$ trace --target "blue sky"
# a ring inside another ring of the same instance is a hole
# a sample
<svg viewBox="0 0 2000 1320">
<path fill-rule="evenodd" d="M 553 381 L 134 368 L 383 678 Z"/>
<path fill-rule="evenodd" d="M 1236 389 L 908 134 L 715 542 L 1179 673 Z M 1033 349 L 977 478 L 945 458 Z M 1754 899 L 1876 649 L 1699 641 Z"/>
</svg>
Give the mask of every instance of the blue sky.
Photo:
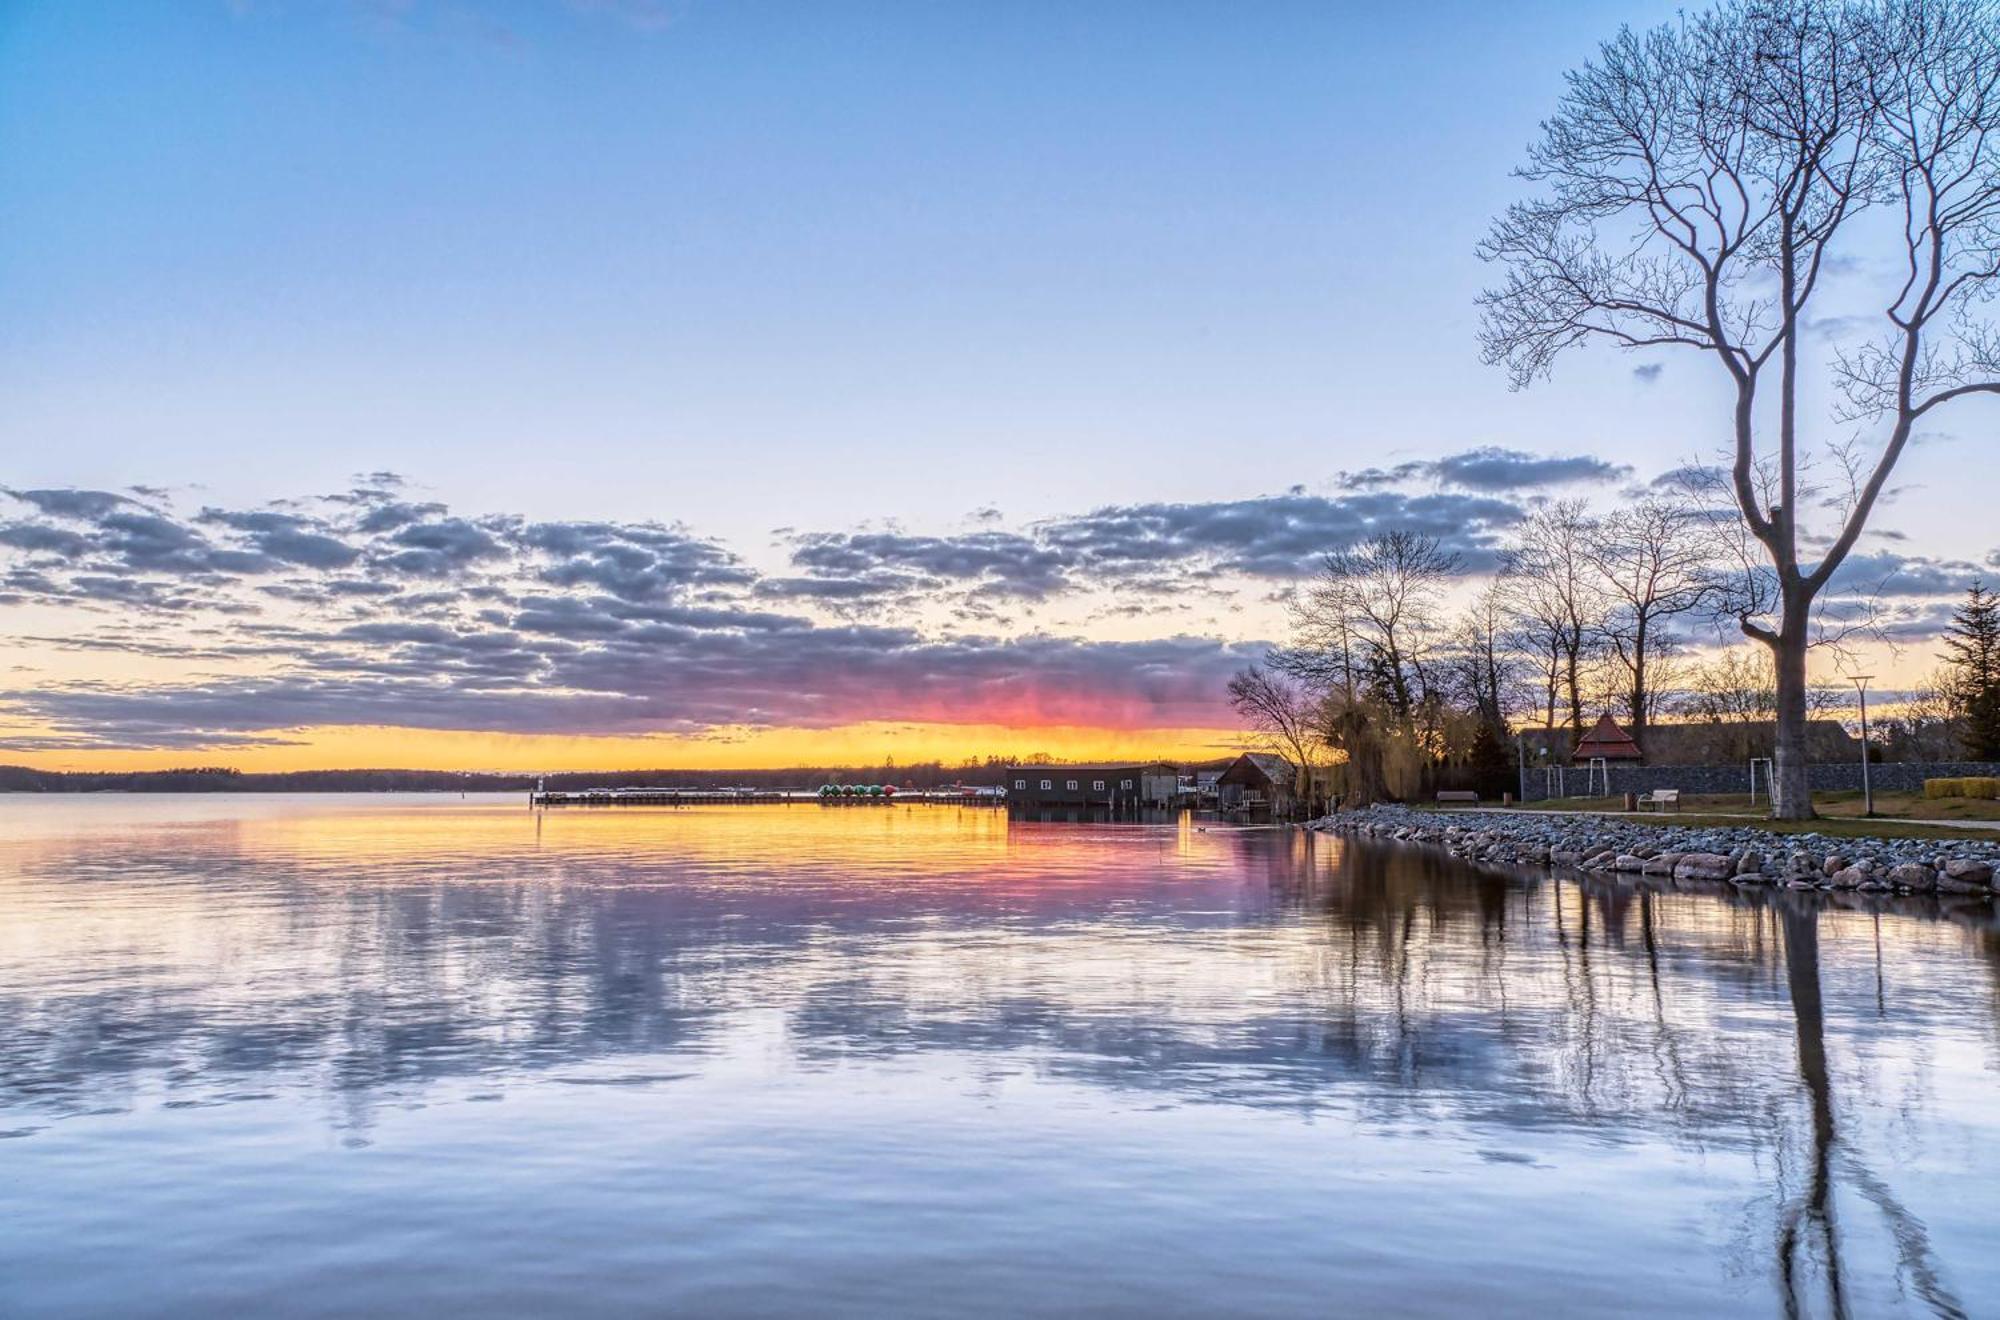
<svg viewBox="0 0 2000 1320">
<path fill-rule="evenodd" d="M 1576 434 L 1578 409 L 1632 391 L 1623 368 L 1517 398 L 1474 356 L 1472 296 L 1485 275 L 1471 252 L 1565 66 L 1623 18 L 1651 18 L 1666 6 L 1514 6 L 757 4 L 271 4 L 15 4 L 0 22 L 1 384 L 19 481 L 94 484 L 198 482 L 233 499 L 336 486 L 352 472 L 389 467 L 477 505 L 544 513 L 691 516 L 719 534 L 875 516 L 930 520 L 988 505 L 1029 517 L 1107 499 L 1253 494 L 1384 457 L 1485 443 L 1620 449 L 1667 438 L 1630 417 L 1624 435 Z"/>
<path fill-rule="evenodd" d="M 1390 522 L 1437 530 L 1480 565 L 1532 501 L 1562 492 L 1598 497 L 1715 451 L 1728 415 L 1712 367 L 1693 359 L 1581 353 L 1524 394 L 1477 360 L 1475 243 L 1520 186 L 1508 176 L 1572 68 L 1621 24 L 1663 21 L 1670 5 L 998 4 L 563 0 L 477 6 L 440 0 L 190 0 L 168 4 L 49 2 L 0 7 L 0 532 L 1 751 L 36 756 L 152 754 L 401 757 L 445 734 L 479 739 L 439 764 L 604 763 L 602 750 L 524 751 L 497 738 L 755 739 L 789 729 L 784 755 L 877 758 L 918 725 L 930 749 L 1061 727 L 1037 745 L 1105 755 L 1150 728 L 1178 751 L 1234 736 L 1221 683 L 1284 628 L 1281 598 L 1324 550 Z M 1906 570 L 1908 632 L 1921 635 L 1992 550 L 1989 482 L 1965 480 L 1966 444 L 1993 416 L 1968 410 L 1955 437 L 1915 447 L 1879 525 L 1850 575 Z"/>
</svg>

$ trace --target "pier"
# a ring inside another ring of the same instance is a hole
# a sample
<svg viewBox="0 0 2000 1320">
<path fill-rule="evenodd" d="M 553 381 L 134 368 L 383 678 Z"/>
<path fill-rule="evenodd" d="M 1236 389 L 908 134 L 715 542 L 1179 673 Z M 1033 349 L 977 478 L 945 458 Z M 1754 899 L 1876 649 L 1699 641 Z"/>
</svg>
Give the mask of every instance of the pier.
<svg viewBox="0 0 2000 1320">
<path fill-rule="evenodd" d="M 1007 799 L 1003 790 L 985 787 L 898 790 L 890 793 L 844 795 L 804 789 L 724 788 L 601 788 L 566 790 L 549 790 L 538 787 L 528 793 L 531 808 L 643 806 L 648 807 L 678 807 L 759 804 L 850 806 L 891 806 L 901 804 L 938 804 L 1004 807 Z"/>
</svg>

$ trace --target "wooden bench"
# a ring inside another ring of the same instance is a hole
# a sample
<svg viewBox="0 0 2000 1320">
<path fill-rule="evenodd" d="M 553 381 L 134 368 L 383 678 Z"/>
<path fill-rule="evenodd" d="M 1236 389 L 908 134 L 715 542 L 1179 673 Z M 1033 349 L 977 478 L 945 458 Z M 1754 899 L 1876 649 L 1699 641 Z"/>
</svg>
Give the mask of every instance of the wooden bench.
<svg viewBox="0 0 2000 1320">
<path fill-rule="evenodd" d="M 1672 807 L 1677 813 L 1680 809 L 1680 789 L 1656 789 L 1649 793 L 1639 796 L 1636 801 L 1638 809 L 1643 812 L 1650 806 L 1664 813 L 1668 807 Z"/>
<path fill-rule="evenodd" d="M 1441 803 L 1477 803 L 1480 799 L 1476 791 L 1442 790 L 1436 793 L 1436 802 Z"/>
</svg>

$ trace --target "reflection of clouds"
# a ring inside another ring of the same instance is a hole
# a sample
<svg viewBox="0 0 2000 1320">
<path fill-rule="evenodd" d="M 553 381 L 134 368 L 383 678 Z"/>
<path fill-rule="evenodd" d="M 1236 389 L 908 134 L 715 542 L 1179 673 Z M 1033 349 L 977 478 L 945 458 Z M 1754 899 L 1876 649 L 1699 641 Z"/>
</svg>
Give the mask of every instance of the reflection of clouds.
<svg viewBox="0 0 2000 1320">
<path fill-rule="evenodd" d="M 989 810 L 771 808 L 530 814 L 517 804 L 145 801 L 0 804 L 0 1134 L 60 1141 L 59 1116 L 131 1108 L 130 1130 L 178 1120 L 152 1111 L 265 1099 L 325 1118 L 351 1146 L 397 1131 L 375 1115 L 445 1100 L 509 1098 L 598 1132 L 631 1099 L 683 1134 L 691 1111 L 755 1110 L 777 1094 L 800 1112 L 862 1093 L 892 1102 L 859 1148 L 894 1147 L 900 1122 L 951 1124 L 966 1099 L 993 1109 L 979 1137 L 1061 1129 L 1047 1105 L 1095 1109 L 1091 1136 L 1149 1110 L 1256 1152 L 1263 1134 L 1320 1129 L 1303 1149 L 1337 1163 L 1351 1147 L 1414 1170 L 1399 1196 L 1462 1156 L 1493 1172 L 1469 1204 L 1542 1194 L 1662 1176 L 1661 1215 L 1735 1227 L 1698 1250 L 1772 1283 L 1802 1314 L 1851 1296 L 1862 1314 L 1886 1279 L 1941 1314 L 1957 1306 L 1950 1250 L 1965 1242 L 1965 1219 L 1937 1202 L 1990 1174 L 1999 1131 L 1990 1105 L 1999 958 L 1990 905 L 1829 903 L 1824 896 L 1521 877 L 1476 871 L 1435 854 L 1217 826 L 1028 824 Z"/>
<path fill-rule="evenodd" d="M 830 817 L 816 807 L 551 815 L 538 823 L 523 810 L 439 807 L 358 815 L 340 810 L 18 845 L 6 861 L 17 920 L 0 943 L 0 990 L 12 1024 L 0 1037 L 0 1093 L 9 1104 L 69 1110 L 119 1103 L 144 1084 L 197 1095 L 276 1085 L 354 1095 L 418 1088 L 437 1077 L 537 1073 L 583 1060 L 724 1050 L 744 1015 L 780 1013 L 788 1050 L 802 1062 L 953 1052 L 1021 1054 L 1052 1075 L 1184 1100 L 1390 1113 L 1439 1108 L 1474 1123 L 1656 1125 L 1698 1140 L 1746 1140 L 1765 1096 L 1794 1077 L 1780 913 L 1817 900 L 1767 894 L 1719 897 L 1512 880 L 1415 852 L 1386 852 L 1297 834 L 1023 825 L 995 812 L 905 808 Z M 1874 916 L 1826 916 L 1828 1000 L 1866 1010 L 1840 1016 L 1844 1069 L 1909 1068 L 1909 1020 L 1875 1006 Z M 1897 912 L 1883 918 L 1900 1008 L 1991 995 L 1992 948 L 1969 959 L 1962 930 Z"/>
</svg>

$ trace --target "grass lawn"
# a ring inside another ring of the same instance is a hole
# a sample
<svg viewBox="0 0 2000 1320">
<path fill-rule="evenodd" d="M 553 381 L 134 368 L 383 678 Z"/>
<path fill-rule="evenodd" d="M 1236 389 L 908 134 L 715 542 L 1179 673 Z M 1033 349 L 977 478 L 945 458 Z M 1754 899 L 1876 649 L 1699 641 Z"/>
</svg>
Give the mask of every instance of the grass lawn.
<svg viewBox="0 0 2000 1320">
<path fill-rule="evenodd" d="M 1876 815 L 1915 820 L 1955 820 L 2000 822 L 2000 801 L 1964 798 L 1927 799 L 1920 793 L 1879 791 L 1874 794 Z M 1859 791 L 1833 793 L 1815 793 L 1814 799 L 1816 809 L 1826 815 L 1855 817 L 1863 812 L 1863 797 Z"/>
</svg>

